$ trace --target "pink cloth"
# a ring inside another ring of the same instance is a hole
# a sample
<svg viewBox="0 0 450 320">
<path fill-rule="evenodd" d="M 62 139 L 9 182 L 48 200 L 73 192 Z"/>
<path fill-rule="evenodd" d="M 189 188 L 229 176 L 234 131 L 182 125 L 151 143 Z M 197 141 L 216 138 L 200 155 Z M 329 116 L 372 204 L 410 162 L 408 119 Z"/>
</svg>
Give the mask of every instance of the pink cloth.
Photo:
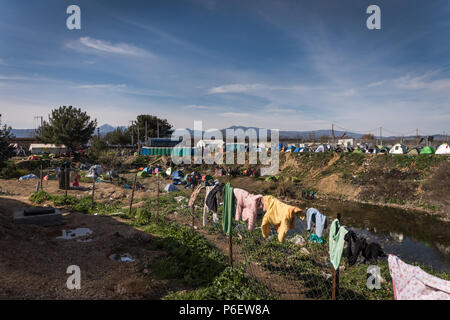
<svg viewBox="0 0 450 320">
<path fill-rule="evenodd" d="M 419 267 L 407 264 L 394 255 L 389 255 L 388 260 L 390 273 L 393 281 L 394 295 L 396 300 L 450 300 L 450 281 L 444 280 L 429 274 L 424 271 Z"/>
<path fill-rule="evenodd" d="M 254 195 L 242 189 L 236 188 L 232 188 L 236 199 L 236 211 L 235 220 L 240 221 L 242 216 L 242 221 L 247 222 L 248 224 L 248 230 L 252 231 L 254 228 L 257 216 L 257 211 L 258 207 L 263 208 L 263 195 Z"/>
</svg>

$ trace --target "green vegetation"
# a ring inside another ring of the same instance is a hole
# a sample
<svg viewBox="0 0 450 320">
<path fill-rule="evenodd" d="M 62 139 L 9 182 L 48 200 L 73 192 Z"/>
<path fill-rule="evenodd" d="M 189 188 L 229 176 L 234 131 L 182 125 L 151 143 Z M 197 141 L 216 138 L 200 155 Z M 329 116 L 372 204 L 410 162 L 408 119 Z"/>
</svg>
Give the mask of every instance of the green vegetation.
<svg viewBox="0 0 450 320">
<path fill-rule="evenodd" d="M 73 150 L 77 146 L 85 144 L 89 141 L 97 126 L 97 120 L 91 121 L 89 116 L 78 108 L 62 106 L 57 109 L 54 109 L 49 117 L 48 121 L 44 121 L 43 125 L 39 129 L 39 134 L 38 139 L 45 143 L 50 143 L 58 145 L 64 144 L 69 150 Z"/>
<path fill-rule="evenodd" d="M 32 194 L 29 199 L 32 203 L 41 204 L 47 202 L 51 202 L 55 206 L 67 206 L 71 210 L 76 212 L 87 213 L 95 213 L 104 214 L 123 211 L 122 207 L 120 203 L 108 204 L 103 204 L 98 202 L 94 202 L 94 206 L 92 209 L 92 198 L 89 196 L 79 197 L 60 195 L 53 195 L 43 190 L 39 190 L 39 191 Z"/>
</svg>

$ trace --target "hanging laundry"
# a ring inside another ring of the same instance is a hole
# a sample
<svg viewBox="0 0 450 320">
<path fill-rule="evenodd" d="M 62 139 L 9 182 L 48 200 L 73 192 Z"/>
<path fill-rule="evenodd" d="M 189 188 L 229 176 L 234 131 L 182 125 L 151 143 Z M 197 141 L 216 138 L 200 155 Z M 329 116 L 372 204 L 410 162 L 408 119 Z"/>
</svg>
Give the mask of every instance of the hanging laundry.
<svg viewBox="0 0 450 320">
<path fill-rule="evenodd" d="M 320 237 L 316 234 L 315 233 L 311 233 L 309 238 L 309 242 L 320 243 L 320 244 L 324 242 L 323 241 L 322 237 Z"/>
<path fill-rule="evenodd" d="M 212 190 L 211 190 L 206 198 L 206 203 L 210 211 L 217 212 L 217 194 L 220 193 L 222 188 L 220 184 L 216 184 Z"/>
<path fill-rule="evenodd" d="M 233 193 L 233 189 L 230 184 L 231 183 L 227 183 L 223 188 L 223 206 L 222 221 L 223 231 L 227 234 L 225 235 L 230 236 L 232 231 L 232 220 L 235 216 L 236 207 L 234 194 Z M 215 191 L 213 189 L 211 192 Z"/>
<path fill-rule="evenodd" d="M 396 300 L 450 300 L 450 281 L 444 280 L 429 274 L 422 270 L 420 267 L 407 264 L 394 255 L 388 255 L 389 270 L 392 278 L 394 295 Z"/>
<path fill-rule="evenodd" d="M 357 261 L 360 254 L 364 259 L 363 263 L 369 262 L 374 265 L 377 264 L 378 257 L 386 257 L 385 253 L 379 244 L 374 242 L 368 244 L 365 238 L 357 236 L 355 232 L 351 230 L 349 230 L 344 239 L 346 243 L 347 247 L 345 254 L 348 260 L 349 265 L 354 265 Z"/>
<path fill-rule="evenodd" d="M 253 231 L 255 224 L 257 216 L 257 209 L 263 207 L 263 195 L 254 195 L 242 189 L 234 188 L 233 192 L 236 199 L 236 216 L 235 218 L 237 222 L 241 220 L 248 223 L 248 230 Z"/>
<path fill-rule="evenodd" d="M 264 196 L 264 207 L 267 213 L 264 215 L 261 227 L 263 237 L 266 238 L 270 235 L 270 226 L 275 225 L 277 229 L 278 237 L 279 242 L 283 242 L 286 235 L 287 231 L 294 228 L 295 222 L 295 217 L 297 217 L 304 221 L 304 216 L 298 215 L 303 212 L 300 208 L 283 203 L 274 197 L 272 196 Z"/>
<path fill-rule="evenodd" d="M 349 264 L 350 265 L 354 265 L 357 261 L 357 260 L 363 249 L 367 245 L 366 240 L 367 239 L 362 238 L 358 238 L 355 232 L 351 230 L 345 235 L 344 239 L 346 243 L 346 250 L 345 255 Z"/>
<path fill-rule="evenodd" d="M 315 234 L 319 237 L 321 238 L 323 234 L 323 230 L 327 227 L 327 217 L 321 213 L 318 209 L 314 208 L 308 208 L 306 212 L 307 226 L 307 231 L 311 231 L 313 222 L 315 225 Z"/>
<path fill-rule="evenodd" d="M 204 228 L 207 224 L 208 220 L 208 215 L 210 211 L 207 205 L 206 201 L 211 190 L 213 190 L 215 186 L 206 186 L 206 191 L 204 203 L 203 214 L 203 226 Z M 219 220 L 216 212 L 213 212 L 213 222 L 218 224 Z M 216 200 L 217 202 L 217 199 Z"/>
<path fill-rule="evenodd" d="M 203 185 L 198 185 L 194 191 L 192 193 L 188 202 L 188 205 L 189 207 L 193 207 L 196 199 L 198 196 L 200 192 L 204 187 Z"/>
<path fill-rule="evenodd" d="M 329 237 L 329 250 L 330 260 L 335 270 L 337 270 L 339 266 L 342 255 L 343 250 L 345 241 L 345 236 L 348 232 L 344 226 L 340 226 L 339 220 L 335 219 L 332 223 L 330 228 Z"/>
</svg>

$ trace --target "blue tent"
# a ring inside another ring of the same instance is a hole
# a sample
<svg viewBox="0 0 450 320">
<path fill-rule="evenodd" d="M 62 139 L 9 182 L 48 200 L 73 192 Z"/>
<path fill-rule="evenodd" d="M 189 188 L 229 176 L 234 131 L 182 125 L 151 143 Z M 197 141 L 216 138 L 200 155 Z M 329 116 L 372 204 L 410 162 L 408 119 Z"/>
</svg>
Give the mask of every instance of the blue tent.
<svg viewBox="0 0 450 320">
<path fill-rule="evenodd" d="M 177 187 L 172 183 L 167 185 L 166 186 L 164 189 L 167 193 L 168 192 L 178 191 Z"/>
<path fill-rule="evenodd" d="M 300 152 L 300 149 L 302 148 L 299 147 L 295 148 L 296 149 L 292 152 Z"/>
<path fill-rule="evenodd" d="M 184 178 L 184 173 L 182 171 L 178 170 L 176 171 L 174 171 L 171 176 L 172 176 L 173 180 L 177 179 L 181 179 L 180 180 Z"/>
<path fill-rule="evenodd" d="M 281 142 L 278 147 L 279 152 L 283 147 L 283 145 Z"/>
</svg>

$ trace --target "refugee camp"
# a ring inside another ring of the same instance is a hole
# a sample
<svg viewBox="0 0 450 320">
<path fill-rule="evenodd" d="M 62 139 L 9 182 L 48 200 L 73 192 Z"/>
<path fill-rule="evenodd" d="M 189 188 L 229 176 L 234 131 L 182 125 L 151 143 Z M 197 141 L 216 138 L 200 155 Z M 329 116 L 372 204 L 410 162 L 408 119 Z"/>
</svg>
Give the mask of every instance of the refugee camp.
<svg viewBox="0 0 450 320">
<path fill-rule="evenodd" d="M 262 315 L 280 317 L 270 303 L 282 300 L 323 301 L 450 300 L 450 108 L 449 71 L 450 44 L 439 36 L 449 29 L 442 19 L 442 10 L 450 8 L 443 0 L 439 6 L 413 0 L 415 7 L 381 1 L 381 28 L 368 28 L 365 22 L 379 19 L 366 12 L 368 5 L 355 1 L 263 1 L 259 2 L 184 0 L 169 2 L 139 1 L 80 1 L 73 10 L 49 0 L 47 8 L 5 0 L 0 15 L 0 41 L 10 44 L 0 55 L 0 300 L 103 300 L 180 301 L 180 306 L 166 309 L 169 314 L 215 317 L 219 311 L 192 301 L 229 301 L 225 315 L 232 316 L 265 310 Z M 402 23 L 414 18 L 424 31 L 413 35 Z"/>
</svg>

